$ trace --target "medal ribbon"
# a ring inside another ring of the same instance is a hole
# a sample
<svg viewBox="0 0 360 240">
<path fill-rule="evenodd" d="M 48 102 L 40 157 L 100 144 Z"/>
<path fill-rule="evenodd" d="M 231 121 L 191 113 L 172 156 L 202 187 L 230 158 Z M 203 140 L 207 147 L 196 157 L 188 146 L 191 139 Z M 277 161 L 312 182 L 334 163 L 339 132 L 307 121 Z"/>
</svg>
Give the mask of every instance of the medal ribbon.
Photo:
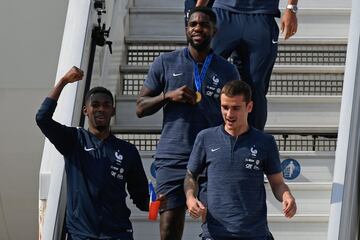
<svg viewBox="0 0 360 240">
<path fill-rule="evenodd" d="M 199 72 L 197 63 L 193 60 L 194 76 L 195 85 L 197 92 L 201 92 L 201 89 L 202 81 L 205 79 L 206 73 L 211 62 L 213 55 L 213 53 L 209 53 L 211 54 L 208 54 L 203 65 L 200 75 Z M 188 49 L 187 50 L 188 52 Z"/>
</svg>

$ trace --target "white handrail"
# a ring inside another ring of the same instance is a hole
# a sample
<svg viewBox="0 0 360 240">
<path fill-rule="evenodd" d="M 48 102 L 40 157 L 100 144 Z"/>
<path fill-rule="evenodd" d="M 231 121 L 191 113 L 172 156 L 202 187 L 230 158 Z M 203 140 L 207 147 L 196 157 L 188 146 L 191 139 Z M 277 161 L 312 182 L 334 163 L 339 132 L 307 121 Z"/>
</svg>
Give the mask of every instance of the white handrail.
<svg viewBox="0 0 360 240">
<path fill-rule="evenodd" d="M 64 209 L 59 209 L 64 172 L 64 163 L 62 155 L 58 153 L 51 143 L 46 139 L 44 146 L 43 154 L 40 171 L 39 188 L 40 190 L 39 195 L 41 203 L 40 208 L 46 200 L 46 210 L 44 218 L 44 223 L 41 230 L 42 239 L 58 239 L 61 234 L 63 217 L 64 213 L 60 214 L 59 211 L 64 211 Z M 84 48 L 86 40 L 88 22 L 89 22 L 91 0 L 69 0 L 68 8 L 61 49 L 56 77 L 56 82 L 72 66 L 82 66 L 83 62 Z M 58 106 L 54 115 L 54 119 L 64 124 L 68 125 L 72 124 L 74 112 L 76 95 L 78 86 L 78 83 L 73 83 L 65 88 L 58 102 Z"/>
<path fill-rule="evenodd" d="M 359 229 L 359 197 L 358 193 L 359 189 L 359 174 L 360 136 L 359 132 L 360 122 L 360 27 L 360 1 L 353 0 L 352 3 L 348 42 L 346 63 L 342 98 L 338 134 L 338 140 L 336 154 L 330 212 L 330 216 L 328 228 L 328 240 L 351 240 L 358 239 Z"/>
</svg>

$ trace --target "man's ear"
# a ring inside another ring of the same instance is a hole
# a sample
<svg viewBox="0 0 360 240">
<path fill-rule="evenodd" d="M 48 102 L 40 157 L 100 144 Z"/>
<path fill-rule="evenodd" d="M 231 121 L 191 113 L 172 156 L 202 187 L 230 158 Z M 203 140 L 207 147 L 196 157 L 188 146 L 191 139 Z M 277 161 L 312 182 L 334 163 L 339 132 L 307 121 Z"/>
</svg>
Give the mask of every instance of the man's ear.
<svg viewBox="0 0 360 240">
<path fill-rule="evenodd" d="M 116 112 L 116 108 L 114 106 L 113 108 L 111 116 L 113 116 L 111 117 L 115 116 Z"/>
<path fill-rule="evenodd" d="M 212 36 L 213 36 L 217 33 L 217 29 L 214 25 L 213 32 Z"/>
<path fill-rule="evenodd" d="M 84 104 L 82 111 L 84 116 L 87 116 L 88 115 L 87 110 L 86 104 L 85 106 Z"/>
<path fill-rule="evenodd" d="M 247 103 L 247 107 L 246 105 L 247 111 L 248 113 L 252 112 L 253 108 L 253 101 L 249 101 L 251 102 Z"/>
</svg>

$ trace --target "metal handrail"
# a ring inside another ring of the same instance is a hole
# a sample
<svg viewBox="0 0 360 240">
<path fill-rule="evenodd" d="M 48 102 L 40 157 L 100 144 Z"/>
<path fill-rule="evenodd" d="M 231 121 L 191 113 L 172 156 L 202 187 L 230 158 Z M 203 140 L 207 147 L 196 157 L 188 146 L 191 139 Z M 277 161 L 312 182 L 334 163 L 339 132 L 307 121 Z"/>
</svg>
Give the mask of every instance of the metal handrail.
<svg viewBox="0 0 360 240">
<path fill-rule="evenodd" d="M 40 170 L 39 183 L 39 190 L 40 207 L 44 210 L 41 214 L 40 219 L 43 219 L 43 223 L 40 223 L 40 239 L 60 239 L 63 231 L 63 222 L 65 214 L 64 173 L 64 164 L 63 157 L 46 138 L 44 146 Z M 87 40 L 89 33 L 88 29 L 90 18 L 90 0 L 69 0 L 66 20 L 59 60 L 56 77 L 57 81 L 69 69 L 74 65 L 80 67 L 86 71 L 87 64 L 85 59 Z M 79 124 L 79 115 L 78 110 L 81 97 L 80 94 L 82 87 L 80 83 L 73 83 L 65 88 L 58 101 L 58 105 L 53 117 L 55 120 L 67 125 Z"/>
<path fill-rule="evenodd" d="M 334 175 L 331 200 L 330 215 L 328 229 L 328 240 L 350 240 L 359 239 L 359 172 L 360 165 L 359 161 L 360 155 L 360 136 L 359 132 L 360 124 L 360 31 L 359 25 L 360 21 L 360 2 L 357 0 L 353 0 L 350 22 L 346 64 L 340 115 L 337 147 L 334 170 Z"/>
</svg>

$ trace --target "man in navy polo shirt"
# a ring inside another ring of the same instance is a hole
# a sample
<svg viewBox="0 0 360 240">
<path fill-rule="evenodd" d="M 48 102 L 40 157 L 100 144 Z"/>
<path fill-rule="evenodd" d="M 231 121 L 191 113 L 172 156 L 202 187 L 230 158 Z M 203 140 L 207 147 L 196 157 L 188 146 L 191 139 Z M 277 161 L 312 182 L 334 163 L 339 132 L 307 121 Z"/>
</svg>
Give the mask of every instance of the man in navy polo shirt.
<svg viewBox="0 0 360 240">
<path fill-rule="evenodd" d="M 126 194 L 125 184 L 134 203 L 140 210 L 147 211 L 149 204 L 148 186 L 146 177 L 139 154 L 135 146 L 117 138 L 111 134 L 109 126 L 111 118 L 115 112 L 113 97 L 110 91 L 102 87 L 93 88 L 86 94 L 83 112 L 88 118 L 89 126 L 88 131 L 82 128 L 68 127 L 57 122 L 52 119 L 58 99 L 64 87 L 68 84 L 83 79 L 83 71 L 73 66 L 59 81 L 42 104 L 36 116 L 36 122 L 44 134 L 64 157 L 67 180 L 67 197 L 66 226 L 68 233 L 68 240 L 93 240 L 97 239 L 118 240 L 133 240 L 133 234 L 132 225 L 129 219 L 130 211 L 126 205 Z"/>
<path fill-rule="evenodd" d="M 260 130 L 264 130 L 265 125 L 267 118 L 267 102 L 266 95 L 268 91 L 270 78 L 277 55 L 279 30 L 275 18 L 280 16 L 279 5 L 279 0 L 214 0 L 213 9 L 217 16 L 218 22 L 217 27 L 219 32 L 214 38 L 212 43 L 213 51 L 227 59 L 232 56 L 234 64 L 237 66 L 242 79 L 248 83 L 252 89 L 254 105 L 253 111 L 249 115 L 249 124 Z M 286 40 L 295 34 L 297 30 L 297 18 L 296 16 L 298 0 L 288 0 L 288 4 L 282 17 L 280 26 Z M 197 6 L 205 6 L 209 0 L 197 0 Z"/>
<path fill-rule="evenodd" d="M 160 232 L 162 240 L 174 240 L 181 239 L 183 229 L 185 213 L 185 196 L 183 190 L 183 182 L 186 172 L 186 166 L 196 135 L 200 130 L 221 124 L 222 120 L 219 99 L 221 89 L 226 82 L 239 79 L 239 74 L 234 66 L 221 57 L 213 53 L 210 47 L 211 40 L 216 31 L 216 17 L 210 8 L 201 7 L 191 10 L 186 32 L 188 43 L 188 48 L 160 55 L 152 64 L 139 96 L 136 111 L 139 117 L 148 116 L 163 108 L 163 126 L 160 140 L 158 144 L 155 157 L 157 192 L 158 196 L 163 195 L 166 200 L 164 205 L 160 210 Z"/>
<path fill-rule="evenodd" d="M 282 204 L 285 217 L 292 218 L 296 212 L 296 203 L 288 187 L 283 180 L 281 170 L 278 149 L 273 136 L 264 133 L 250 126 L 247 121 L 247 115 L 252 111 L 251 90 L 249 85 L 242 81 L 233 81 L 226 83 L 221 92 L 221 109 L 224 121 L 223 125 L 207 129 L 200 132 L 197 137 L 187 167 L 187 173 L 184 183 L 184 189 L 187 199 L 187 204 L 191 217 L 198 218 L 206 212 L 206 220 L 202 227 L 203 231 L 202 238 L 208 240 L 259 240 L 272 239 L 267 222 L 266 194 L 263 182 L 266 173 L 274 195 Z M 197 199 L 197 177 L 207 167 L 207 206 Z"/>
</svg>

